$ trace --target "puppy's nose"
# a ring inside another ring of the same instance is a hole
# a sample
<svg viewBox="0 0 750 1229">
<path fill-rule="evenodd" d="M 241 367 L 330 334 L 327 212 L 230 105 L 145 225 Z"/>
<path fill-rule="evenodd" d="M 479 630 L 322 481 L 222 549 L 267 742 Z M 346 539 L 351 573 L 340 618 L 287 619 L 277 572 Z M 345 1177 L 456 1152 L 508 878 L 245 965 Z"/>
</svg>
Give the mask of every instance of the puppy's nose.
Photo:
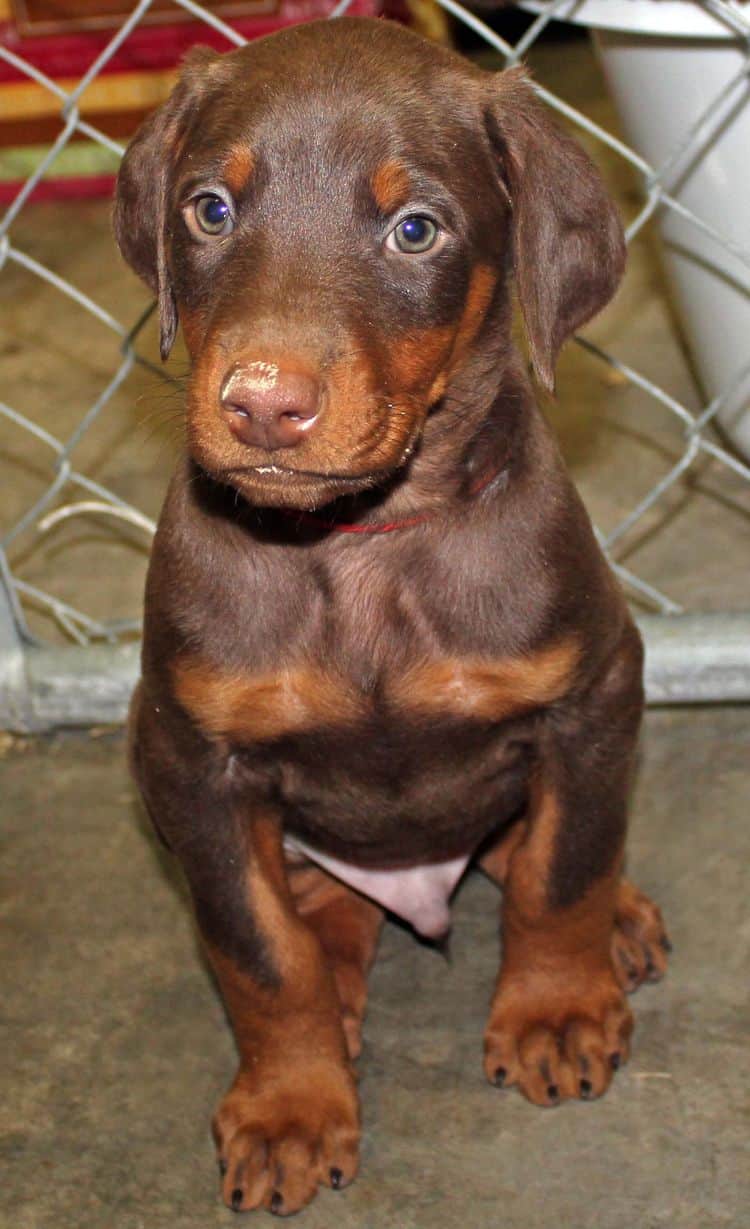
<svg viewBox="0 0 750 1229">
<path fill-rule="evenodd" d="M 244 444 L 269 450 L 297 446 L 314 425 L 319 412 L 321 391 L 319 382 L 311 374 L 283 368 L 275 363 L 256 361 L 245 364 L 236 364 L 226 375 L 221 387 L 220 399 L 223 411 L 233 435 Z"/>
</svg>

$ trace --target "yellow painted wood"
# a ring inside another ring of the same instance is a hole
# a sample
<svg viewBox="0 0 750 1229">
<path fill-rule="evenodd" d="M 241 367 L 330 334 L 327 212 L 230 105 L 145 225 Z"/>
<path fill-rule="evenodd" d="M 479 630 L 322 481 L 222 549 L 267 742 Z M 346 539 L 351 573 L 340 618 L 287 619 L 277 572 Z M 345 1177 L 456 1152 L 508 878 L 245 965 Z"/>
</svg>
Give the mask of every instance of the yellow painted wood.
<svg viewBox="0 0 750 1229">
<path fill-rule="evenodd" d="M 130 72 L 105 75 L 93 81 L 82 97 L 80 107 L 82 114 L 117 112 L 155 107 L 166 98 L 177 77 L 177 70 L 171 69 L 162 72 L 136 73 Z M 34 81 L 9 83 L 0 89 L 0 113 L 5 120 L 34 119 L 58 114 L 63 101 Z M 58 80 L 57 84 L 66 91 L 72 91 L 78 83 L 76 78 Z"/>
</svg>

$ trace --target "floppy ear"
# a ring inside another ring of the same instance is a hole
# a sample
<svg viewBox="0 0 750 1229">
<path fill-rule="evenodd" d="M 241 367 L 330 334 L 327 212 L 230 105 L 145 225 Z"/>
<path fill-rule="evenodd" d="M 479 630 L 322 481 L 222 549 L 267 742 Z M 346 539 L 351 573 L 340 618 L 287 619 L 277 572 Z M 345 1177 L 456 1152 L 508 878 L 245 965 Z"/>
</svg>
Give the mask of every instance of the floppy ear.
<svg viewBox="0 0 750 1229">
<path fill-rule="evenodd" d="M 221 58 L 209 48 L 193 49 L 186 59 L 180 80 L 168 100 L 144 122 L 127 148 L 118 172 L 113 213 L 113 224 L 116 239 L 124 258 L 157 296 L 159 314 L 161 358 L 166 359 L 174 342 L 178 321 L 177 306 L 169 275 L 166 244 L 166 211 L 170 177 L 177 145 L 196 102 L 203 92 L 202 85 L 209 79 L 210 67 Z"/>
<path fill-rule="evenodd" d="M 510 197 L 513 220 L 513 259 L 517 289 L 535 373 L 546 389 L 554 390 L 554 363 L 563 341 L 610 300 L 624 271 L 626 249 L 620 218 L 599 174 L 581 147 L 552 122 L 546 108 L 537 98 L 523 69 L 513 68 L 495 76 L 492 99 L 486 118 L 491 141 L 499 159 L 502 182 Z"/>
</svg>

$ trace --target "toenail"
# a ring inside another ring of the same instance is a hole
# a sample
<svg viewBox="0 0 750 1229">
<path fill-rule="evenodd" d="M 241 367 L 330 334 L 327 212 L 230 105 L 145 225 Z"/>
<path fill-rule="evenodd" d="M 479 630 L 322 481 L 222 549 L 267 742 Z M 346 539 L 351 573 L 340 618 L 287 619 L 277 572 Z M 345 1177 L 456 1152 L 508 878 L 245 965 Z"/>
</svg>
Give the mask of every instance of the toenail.
<svg viewBox="0 0 750 1229">
<path fill-rule="evenodd" d="M 507 1077 L 507 1073 L 506 1069 L 502 1067 L 498 1067 L 494 1074 L 494 1083 L 497 1088 L 502 1088 Z"/>
<path fill-rule="evenodd" d="M 332 1187 L 337 1190 L 340 1189 L 343 1178 L 343 1174 L 341 1170 L 335 1167 L 330 1169 L 330 1178 Z"/>
<path fill-rule="evenodd" d="M 592 1083 L 587 1079 L 581 1079 L 579 1085 L 581 1097 L 585 1099 L 589 1097 L 592 1091 Z"/>
<path fill-rule="evenodd" d="M 665 934 L 660 940 L 660 945 L 665 952 L 670 953 L 673 949 L 673 945 L 669 939 Z"/>
<path fill-rule="evenodd" d="M 547 1089 L 547 1094 L 551 1101 L 557 1101 L 559 1097 L 559 1090 L 558 1086 L 554 1084 L 550 1084 Z"/>
<path fill-rule="evenodd" d="M 231 1200 L 231 1206 L 233 1211 L 239 1211 L 241 1207 L 243 1199 L 243 1192 L 241 1188 L 236 1188 L 232 1191 Z"/>
<path fill-rule="evenodd" d="M 611 1053 L 609 1060 L 611 1068 L 616 1071 L 618 1070 L 621 1064 L 621 1056 L 619 1052 Z"/>
<path fill-rule="evenodd" d="M 218 1162 L 219 1170 L 221 1177 L 225 1176 L 228 1166 L 226 1161 L 221 1157 Z"/>
<path fill-rule="evenodd" d="M 280 1191 L 275 1190 L 271 1198 L 270 1205 L 270 1211 L 274 1214 L 278 1214 L 283 1204 L 283 1197 Z"/>
</svg>

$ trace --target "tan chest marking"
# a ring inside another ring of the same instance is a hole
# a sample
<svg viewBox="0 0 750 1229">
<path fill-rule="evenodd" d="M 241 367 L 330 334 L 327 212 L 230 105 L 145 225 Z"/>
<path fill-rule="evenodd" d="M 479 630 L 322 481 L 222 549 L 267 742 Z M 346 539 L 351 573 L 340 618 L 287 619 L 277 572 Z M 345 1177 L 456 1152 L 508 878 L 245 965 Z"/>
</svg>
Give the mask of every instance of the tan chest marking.
<svg viewBox="0 0 750 1229">
<path fill-rule="evenodd" d="M 569 688 L 580 655 L 577 640 L 572 637 L 524 657 L 490 660 L 479 658 L 440 658 L 415 665 L 394 681 L 388 691 L 389 698 L 397 707 L 421 713 L 452 714 L 478 719 L 497 721 L 552 702 L 562 697 Z"/>
<path fill-rule="evenodd" d="M 176 698 L 206 735 L 241 744 L 265 741 L 308 730 L 356 724 L 373 712 L 371 698 L 346 679 L 310 665 L 292 667 L 277 672 L 254 676 L 222 671 L 196 658 L 183 658 L 174 666 L 173 682 Z M 394 721 L 412 716 L 439 715 L 498 721 L 559 699 L 568 689 L 579 658 L 579 644 L 572 638 L 523 658 L 492 661 L 478 658 L 443 658 L 420 663 L 386 681 L 383 694 Z"/>
<path fill-rule="evenodd" d="M 311 666 L 303 666 L 255 676 L 221 671 L 198 659 L 183 658 L 176 665 L 172 676 L 176 698 L 205 733 L 215 738 L 225 738 L 242 744 L 273 739 L 316 727 L 328 727 L 353 722 L 364 714 L 364 699 L 348 681 Z"/>
</svg>

